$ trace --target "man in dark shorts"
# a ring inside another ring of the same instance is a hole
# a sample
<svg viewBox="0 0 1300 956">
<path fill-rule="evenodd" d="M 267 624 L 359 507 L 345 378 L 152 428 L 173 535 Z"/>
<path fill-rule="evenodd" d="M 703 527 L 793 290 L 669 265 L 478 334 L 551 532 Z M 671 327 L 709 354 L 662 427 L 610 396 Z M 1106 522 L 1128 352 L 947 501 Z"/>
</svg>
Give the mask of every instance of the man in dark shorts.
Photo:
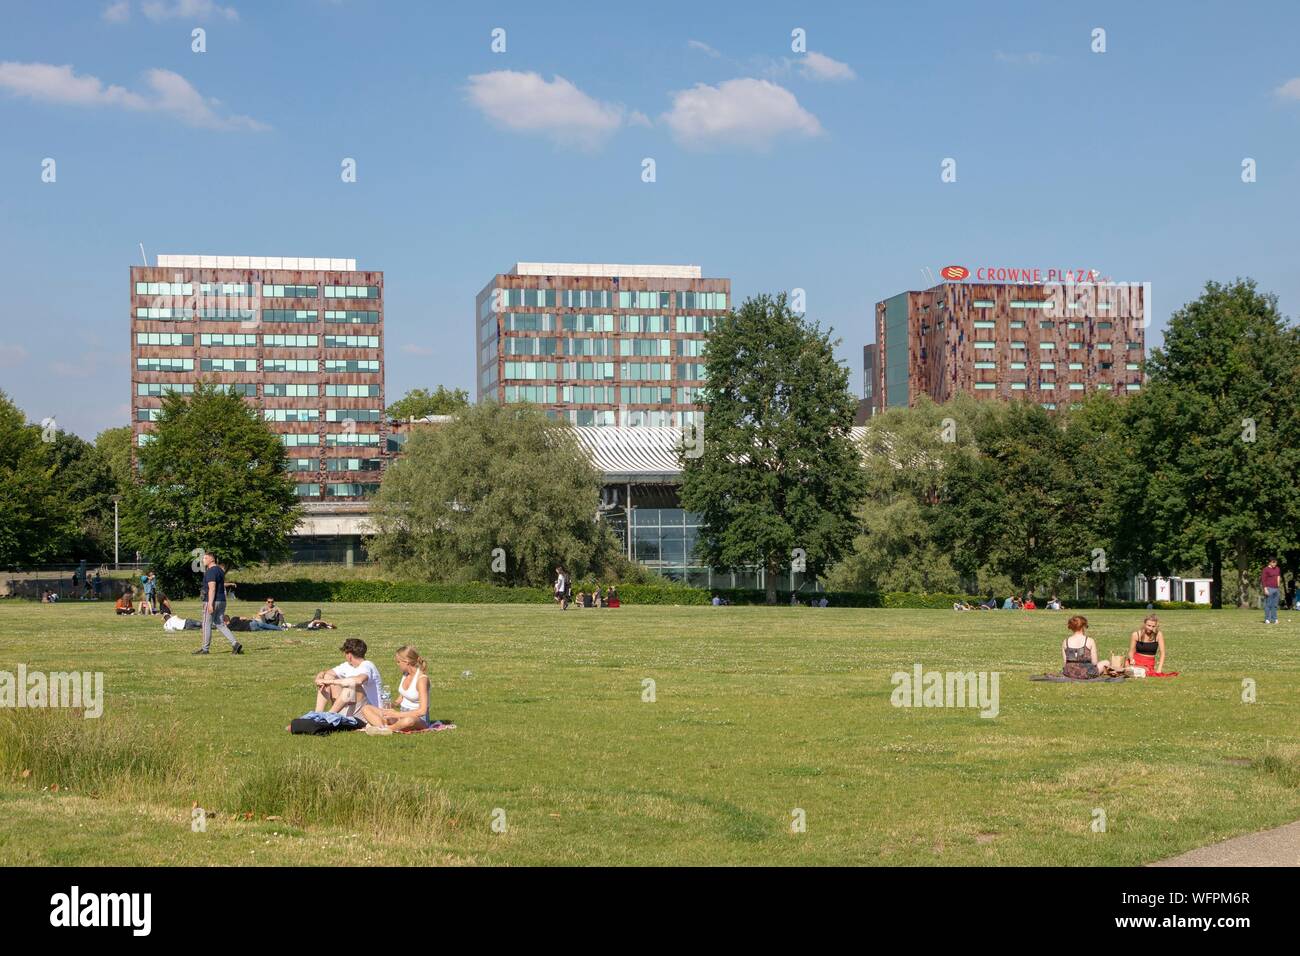
<svg viewBox="0 0 1300 956">
<path fill-rule="evenodd" d="M 202 620 L 203 642 L 202 647 L 192 653 L 205 655 L 209 653 L 212 628 L 217 627 L 231 644 L 233 654 L 242 654 L 242 647 L 224 621 L 226 604 L 225 577 L 224 571 L 211 553 L 204 553 L 203 558 L 205 569 L 202 587 L 203 615 Z"/>
</svg>

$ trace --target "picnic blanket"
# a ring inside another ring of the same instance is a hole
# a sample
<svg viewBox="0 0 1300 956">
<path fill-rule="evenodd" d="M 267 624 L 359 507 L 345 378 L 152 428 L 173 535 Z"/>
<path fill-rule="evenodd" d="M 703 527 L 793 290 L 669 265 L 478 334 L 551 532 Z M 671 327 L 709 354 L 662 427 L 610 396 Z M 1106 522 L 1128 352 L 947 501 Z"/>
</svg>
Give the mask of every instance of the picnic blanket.
<svg viewBox="0 0 1300 956">
<path fill-rule="evenodd" d="M 1156 661 L 1154 656 L 1135 653 L 1133 657 L 1133 664 L 1146 668 L 1146 676 L 1151 677 L 1175 677 L 1179 675 L 1179 672 L 1159 672 L 1155 670 Z"/>
<path fill-rule="evenodd" d="M 435 720 L 427 726 L 420 728 L 407 729 L 396 731 L 398 733 L 408 734 L 434 732 L 456 729 L 456 725 L 452 723 Z"/>
<path fill-rule="evenodd" d="M 1060 673 L 1044 673 L 1037 675 L 1030 675 L 1029 679 L 1033 681 L 1082 683 L 1109 682 L 1122 682 L 1129 679 L 1123 676 L 1101 676 L 1085 679 L 1070 678 Z"/>
</svg>

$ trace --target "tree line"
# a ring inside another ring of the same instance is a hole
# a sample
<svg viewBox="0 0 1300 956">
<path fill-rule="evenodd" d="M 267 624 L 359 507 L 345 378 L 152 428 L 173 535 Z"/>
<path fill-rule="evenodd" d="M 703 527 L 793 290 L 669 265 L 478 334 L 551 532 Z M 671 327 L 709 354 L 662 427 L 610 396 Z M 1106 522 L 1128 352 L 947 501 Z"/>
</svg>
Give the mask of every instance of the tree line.
<svg viewBox="0 0 1300 956">
<path fill-rule="evenodd" d="M 1300 331 L 1251 280 L 1215 283 L 1171 317 L 1162 346 L 1151 351 L 1142 391 L 1124 396 L 1097 391 L 1073 406 L 1051 411 L 1033 403 L 960 400 L 889 409 L 871 419 L 860 442 L 852 434 L 856 401 L 829 332 L 791 308 L 784 295 L 752 297 L 719 320 L 705 347 L 704 432 L 683 438 L 681 504 L 704 519 L 694 559 L 717 570 L 764 567 L 771 601 L 779 574 L 793 568 L 842 591 L 1051 591 L 1081 575 L 1098 599 L 1112 593 L 1123 576 L 1202 572 L 1213 580 L 1212 603 L 1248 600 L 1261 562 L 1275 555 L 1292 578 L 1300 565 Z M 191 396 L 166 395 L 150 442 L 138 448 L 132 472 L 130 427 L 107 430 L 93 443 L 29 422 L 0 394 L 0 566 L 110 559 L 112 552 L 112 496 L 122 495 L 122 552 L 145 551 L 169 587 L 184 583 L 196 549 L 215 549 L 234 566 L 282 557 L 300 514 L 278 436 L 235 392 L 200 382 Z M 397 403 L 405 415 L 452 414 L 449 423 L 413 432 L 402 457 L 388 467 L 373 505 L 372 560 L 414 579 L 544 585 L 560 564 L 577 577 L 644 578 L 605 522 L 599 521 L 601 480 L 568 426 L 529 406 L 466 405 L 464 394 L 418 390 Z"/>
</svg>

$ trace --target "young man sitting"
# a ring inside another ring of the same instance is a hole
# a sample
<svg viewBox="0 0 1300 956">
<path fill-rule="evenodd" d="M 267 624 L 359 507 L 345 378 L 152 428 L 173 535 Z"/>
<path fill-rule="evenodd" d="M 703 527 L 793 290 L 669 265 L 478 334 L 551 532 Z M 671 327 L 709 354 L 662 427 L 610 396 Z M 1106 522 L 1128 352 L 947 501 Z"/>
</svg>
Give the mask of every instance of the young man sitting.
<svg viewBox="0 0 1300 956">
<path fill-rule="evenodd" d="M 345 661 L 329 670 L 318 673 L 314 680 L 317 691 L 315 711 L 325 711 L 356 717 L 364 705 L 380 708 L 382 681 L 378 670 L 374 664 L 366 659 L 367 647 L 365 642 L 355 637 L 344 641 L 340 649 L 345 655 Z"/>
<path fill-rule="evenodd" d="M 268 597 L 265 604 L 258 612 L 257 617 L 263 624 L 275 625 L 282 628 L 288 625 L 281 610 L 277 607 L 273 598 Z"/>
</svg>

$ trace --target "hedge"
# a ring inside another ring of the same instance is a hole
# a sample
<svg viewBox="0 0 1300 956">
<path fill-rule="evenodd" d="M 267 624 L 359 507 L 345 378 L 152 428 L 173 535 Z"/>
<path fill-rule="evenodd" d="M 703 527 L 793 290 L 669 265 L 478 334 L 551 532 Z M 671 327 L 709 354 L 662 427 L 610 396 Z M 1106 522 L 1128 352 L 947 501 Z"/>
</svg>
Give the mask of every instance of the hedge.
<svg viewBox="0 0 1300 956">
<path fill-rule="evenodd" d="M 456 584 L 362 580 L 325 581 L 296 579 L 287 581 L 246 583 L 234 591 L 240 599 L 259 602 L 268 595 L 282 602 L 331 603 L 452 603 L 475 604 L 547 604 L 553 600 L 550 588 L 532 587 L 503 587 L 480 582 Z M 759 589 L 703 589 L 674 583 L 646 584 L 616 585 L 621 602 L 630 605 L 709 605 L 715 593 L 734 605 L 763 605 L 767 593 Z M 985 599 L 962 594 L 891 592 L 798 592 L 798 599 L 805 605 L 824 596 L 832 607 L 911 609 L 948 609 L 961 600 L 975 605 Z M 1105 601 L 1103 608 L 1145 610 L 1146 602 Z M 1177 602 L 1156 602 L 1157 609 L 1197 609 L 1209 606 Z M 1096 607 L 1095 599 L 1090 603 L 1086 600 L 1067 606 L 1072 610 L 1085 610 Z M 597 584 L 582 581 L 574 586 L 574 593 L 592 590 Z M 791 591 L 778 591 L 777 604 L 789 604 Z"/>
</svg>

